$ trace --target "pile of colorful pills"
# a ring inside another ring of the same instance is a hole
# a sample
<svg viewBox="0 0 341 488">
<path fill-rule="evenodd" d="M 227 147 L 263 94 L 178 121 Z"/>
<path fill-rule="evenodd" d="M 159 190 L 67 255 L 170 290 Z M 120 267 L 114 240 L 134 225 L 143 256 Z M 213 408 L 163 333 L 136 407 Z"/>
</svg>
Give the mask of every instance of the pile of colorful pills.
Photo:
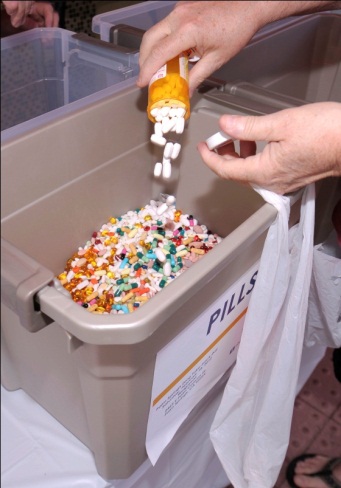
<svg viewBox="0 0 341 488">
<path fill-rule="evenodd" d="M 68 291 L 75 302 L 90 312 L 104 314 L 124 314 L 133 312 L 159 292 L 221 241 L 219 236 L 209 231 L 205 225 L 200 225 L 192 215 L 184 214 L 175 205 L 175 196 L 162 194 L 159 202 L 152 200 L 144 207 L 130 211 L 119 217 L 113 217 L 97 231 L 94 232 L 88 242 L 75 253 L 67 262 L 64 272 L 58 275 L 56 282 Z"/>
<path fill-rule="evenodd" d="M 164 107 L 152 109 L 151 114 L 155 119 L 154 132 L 150 138 L 153 143 L 164 148 L 162 163 L 158 161 L 155 165 L 154 170 L 154 176 L 159 178 L 162 174 L 162 177 L 167 179 L 171 177 L 171 161 L 177 158 L 181 149 L 181 143 L 168 140 L 165 135 L 169 133 L 182 134 L 185 126 L 185 117 L 186 111 L 183 107 L 163 106 Z"/>
</svg>

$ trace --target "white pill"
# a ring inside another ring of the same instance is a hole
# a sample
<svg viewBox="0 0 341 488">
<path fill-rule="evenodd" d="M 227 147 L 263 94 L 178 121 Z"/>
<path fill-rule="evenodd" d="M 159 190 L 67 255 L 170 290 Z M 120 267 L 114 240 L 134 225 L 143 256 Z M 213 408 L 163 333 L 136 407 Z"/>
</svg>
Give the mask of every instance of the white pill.
<svg viewBox="0 0 341 488">
<path fill-rule="evenodd" d="M 173 148 L 174 144 L 171 142 L 167 142 L 164 149 L 163 157 L 167 159 L 170 159 L 173 152 Z"/>
<path fill-rule="evenodd" d="M 165 117 L 166 116 L 168 116 L 170 109 L 171 108 L 167 106 L 163 106 L 165 107 L 162 107 L 160 113 L 161 111 L 161 115 Z"/>
<path fill-rule="evenodd" d="M 163 158 L 162 167 L 162 176 L 165 178 L 170 178 L 171 174 L 171 163 L 170 159 Z"/>
<path fill-rule="evenodd" d="M 184 130 L 185 122 L 184 118 L 182 117 L 180 118 L 178 118 L 177 121 L 176 125 L 175 130 L 177 134 L 182 134 Z"/>
<path fill-rule="evenodd" d="M 150 140 L 155 144 L 159 146 L 165 146 L 166 142 L 167 142 L 165 138 L 161 136 L 159 136 L 154 133 L 153 135 L 152 133 Z"/>
<path fill-rule="evenodd" d="M 155 117 L 155 121 L 158 122 L 162 122 L 162 120 L 163 118 L 161 114 L 160 113 L 156 116 Z"/>
<path fill-rule="evenodd" d="M 174 107 L 173 106 L 170 110 L 169 115 L 169 117 L 177 117 L 178 115 L 178 108 Z"/>
<path fill-rule="evenodd" d="M 157 162 L 154 167 L 154 176 L 156 177 L 160 177 L 162 172 L 162 164 L 161 162 Z"/>
<path fill-rule="evenodd" d="M 172 118 L 171 120 L 169 117 L 164 117 L 162 120 L 162 127 L 163 133 L 167 133 L 173 129 L 175 127 L 176 123 L 176 119 Z"/>
<path fill-rule="evenodd" d="M 153 108 L 150 113 L 153 117 L 156 117 L 157 116 L 159 112 L 159 108 L 155 107 L 157 108 Z"/>
<path fill-rule="evenodd" d="M 160 122 L 156 122 L 154 125 L 154 133 L 158 136 L 163 137 L 162 124 Z"/>
<path fill-rule="evenodd" d="M 171 265 L 169 261 L 166 261 L 164 264 L 163 268 L 163 272 L 165 276 L 170 276 L 171 272 Z"/>
<path fill-rule="evenodd" d="M 177 143 L 174 143 L 173 146 L 171 156 L 170 156 L 173 160 L 177 158 L 179 155 L 181 148 L 181 144 Z"/>
<path fill-rule="evenodd" d="M 184 116 L 186 112 L 186 110 L 182 107 L 178 107 L 177 110 L 177 117 L 184 117 Z"/>
<path fill-rule="evenodd" d="M 158 214 L 156 215 L 162 215 L 168 208 L 168 207 L 166 203 L 162 203 L 157 209 L 156 213 Z"/>
<path fill-rule="evenodd" d="M 175 196 L 171 195 L 169 195 L 166 200 L 166 204 L 169 205 L 170 205 L 174 204 L 176 199 Z"/>
<path fill-rule="evenodd" d="M 161 248 L 156 247 L 154 250 L 154 253 L 159 261 L 161 262 L 165 262 L 166 261 L 166 257 L 164 253 L 161 249 Z"/>
<path fill-rule="evenodd" d="M 191 56 L 188 60 L 189 62 L 194 63 L 200 60 L 200 57 L 198 55 L 195 55 Z"/>
</svg>

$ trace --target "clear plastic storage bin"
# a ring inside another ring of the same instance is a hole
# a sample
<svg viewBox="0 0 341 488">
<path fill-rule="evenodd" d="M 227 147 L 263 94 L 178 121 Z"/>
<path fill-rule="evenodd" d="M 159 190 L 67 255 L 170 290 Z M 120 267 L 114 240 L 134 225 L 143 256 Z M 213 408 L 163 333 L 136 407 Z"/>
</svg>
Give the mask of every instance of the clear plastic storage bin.
<svg viewBox="0 0 341 488">
<path fill-rule="evenodd" d="M 49 122 L 68 113 L 73 112 L 110 94 L 119 92 L 123 87 L 134 82 L 138 69 L 137 54 L 133 54 L 130 50 L 116 47 L 86 35 L 78 34 L 59 28 L 42 28 L 6 37 L 1 42 L 1 137 L 3 141 Z"/>
</svg>

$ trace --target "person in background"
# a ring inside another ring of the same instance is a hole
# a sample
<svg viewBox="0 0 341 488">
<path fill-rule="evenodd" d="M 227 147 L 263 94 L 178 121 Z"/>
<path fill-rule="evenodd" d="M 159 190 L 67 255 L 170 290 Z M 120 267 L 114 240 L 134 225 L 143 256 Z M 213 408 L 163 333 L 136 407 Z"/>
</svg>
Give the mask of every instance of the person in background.
<svg viewBox="0 0 341 488">
<path fill-rule="evenodd" d="M 257 185 L 280 194 L 284 194 L 299 189 L 312 182 L 329 177 L 339 177 L 341 173 L 341 104 L 334 102 L 319 102 L 279 111 L 269 115 L 256 116 L 222 115 L 219 121 L 220 129 L 240 142 L 240 154 L 236 153 L 233 142 L 216 151 L 210 151 L 204 141 L 197 146 L 203 160 L 218 176 L 245 184 Z M 180 1 L 168 16 L 148 30 L 143 38 L 140 50 L 140 73 L 136 84 L 141 87 L 146 86 L 155 72 L 169 60 L 184 51 L 191 49 L 200 58 L 190 71 L 189 78 L 190 96 L 204 80 L 228 61 L 247 45 L 256 32 L 267 24 L 285 17 L 341 8 L 341 2 L 329 1 Z M 316 488 L 341 487 L 341 453 L 336 453 L 336 457 L 332 459 L 316 454 L 305 454 L 291 461 L 287 473 L 287 479 L 291 486 L 297 488 Z M 334 211 L 333 222 L 340 240 L 341 219 L 340 201 Z M 340 348 L 334 354 L 335 371 L 339 376 L 339 361 Z M 256 141 L 267 141 L 265 148 L 256 155 Z"/>
<path fill-rule="evenodd" d="M 19 28 L 22 30 L 27 30 L 38 27 L 58 27 L 59 23 L 59 14 L 54 10 L 53 5 L 49 2 L 21 1 L 2 1 L 3 5 L 10 19 L 11 24 L 13 28 Z"/>
<path fill-rule="evenodd" d="M 220 129 L 236 139 L 240 140 L 240 154 L 236 154 L 233 142 L 215 151 L 210 151 L 204 142 L 198 143 L 198 149 L 206 165 L 220 177 L 259 186 L 283 194 L 296 190 L 312 182 L 328 177 L 336 177 L 341 175 L 341 104 L 334 102 L 319 102 L 279 111 L 270 115 L 256 116 L 223 115 L 219 121 Z M 193 49 L 199 60 L 190 71 L 189 77 L 190 95 L 200 83 L 234 56 L 246 45 L 256 32 L 268 23 L 290 16 L 340 8 L 341 2 L 331 1 L 182 1 L 177 3 L 172 12 L 166 17 L 147 31 L 143 38 L 140 50 L 140 73 L 136 84 L 141 87 L 146 86 L 154 73 L 165 63 L 183 51 Z M 255 140 L 268 142 L 263 150 L 257 154 Z"/>
</svg>

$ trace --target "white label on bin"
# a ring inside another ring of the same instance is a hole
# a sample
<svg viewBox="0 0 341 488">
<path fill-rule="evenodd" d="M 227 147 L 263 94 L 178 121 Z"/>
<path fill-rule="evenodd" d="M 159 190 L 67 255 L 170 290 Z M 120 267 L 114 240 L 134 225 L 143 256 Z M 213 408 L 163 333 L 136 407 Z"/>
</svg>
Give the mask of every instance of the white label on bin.
<svg viewBox="0 0 341 488">
<path fill-rule="evenodd" d="M 151 403 L 148 422 L 146 440 L 146 448 L 150 461 L 154 465 L 181 425 L 195 406 L 211 389 L 222 376 L 235 362 L 249 300 L 256 281 L 259 263 L 256 263 L 232 286 L 222 294 L 216 301 L 157 354 L 153 381 Z"/>
</svg>

